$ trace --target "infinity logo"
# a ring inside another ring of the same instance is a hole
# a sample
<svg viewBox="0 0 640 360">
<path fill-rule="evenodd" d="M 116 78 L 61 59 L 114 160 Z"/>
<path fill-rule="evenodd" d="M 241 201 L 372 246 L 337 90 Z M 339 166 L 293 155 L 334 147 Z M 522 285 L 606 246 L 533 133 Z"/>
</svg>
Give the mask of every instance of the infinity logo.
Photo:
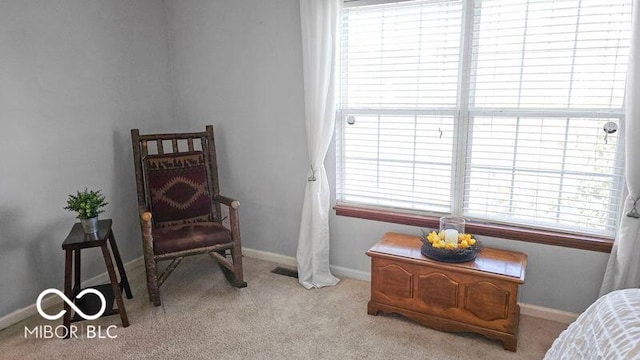
<svg viewBox="0 0 640 360">
<path fill-rule="evenodd" d="M 101 307 L 97 314 L 91 315 L 84 314 L 70 299 L 66 297 L 64 293 L 57 289 L 53 288 L 49 288 L 44 291 L 38 296 L 36 304 L 37 309 L 41 316 L 48 320 L 56 320 L 61 318 L 66 313 L 66 309 L 61 311 L 55 315 L 50 315 L 44 312 L 42 308 L 42 301 L 45 296 L 52 293 L 57 295 L 78 314 L 85 320 L 94 320 L 102 316 L 106 309 L 106 300 L 103 294 L 97 290 L 92 288 L 88 288 L 80 292 L 76 297 L 76 299 L 82 298 L 85 294 L 90 293 L 97 295 L 101 301 Z"/>
</svg>

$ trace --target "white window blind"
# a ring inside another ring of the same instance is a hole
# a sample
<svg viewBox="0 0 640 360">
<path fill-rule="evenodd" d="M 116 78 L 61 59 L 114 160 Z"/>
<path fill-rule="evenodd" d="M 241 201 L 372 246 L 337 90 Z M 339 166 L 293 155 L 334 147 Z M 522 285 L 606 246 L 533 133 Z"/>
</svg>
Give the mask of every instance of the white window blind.
<svg viewBox="0 0 640 360">
<path fill-rule="evenodd" d="M 340 193 L 342 200 L 361 203 L 410 209 L 443 212 L 449 212 L 451 208 L 451 188 L 452 178 L 454 117 L 443 115 L 394 115 L 359 113 L 349 113 L 357 119 L 355 125 L 347 125 L 344 135 Z M 430 174 L 440 174 L 436 178 Z M 443 135 L 439 137 L 440 130 Z"/>
<path fill-rule="evenodd" d="M 451 211 L 451 185 L 453 177 L 455 123 L 457 119 L 458 84 L 461 53 L 463 1 L 409 1 L 399 3 L 345 8 L 343 18 L 341 73 L 342 146 L 338 186 L 341 200 L 362 203 L 411 209 L 444 212 Z M 356 121 L 352 126 L 345 123 L 349 120 Z M 438 173 L 439 177 L 431 177 L 430 173 Z"/>
<path fill-rule="evenodd" d="M 630 39 L 630 1 L 559 0 L 515 1 L 482 0 L 474 3 L 470 82 L 468 148 L 464 189 L 464 214 L 471 217 L 575 230 L 592 233 L 612 234 L 616 225 L 621 186 L 622 159 L 618 133 L 605 139 L 603 125 L 611 121 L 620 127 L 623 116 L 623 103 Z"/>
<path fill-rule="evenodd" d="M 631 0 L 522 0 L 430 1 L 422 0 L 359 6 L 360 1 L 352 1 L 344 8 L 340 80 L 341 114 L 338 130 L 338 201 L 462 215 L 473 219 L 612 236 L 616 225 L 621 195 L 623 157 L 619 131 L 605 138 L 604 123 L 612 122 L 622 129 L 624 116 L 623 103 L 630 38 Z"/>
<path fill-rule="evenodd" d="M 457 103 L 462 17 L 462 1 L 412 1 L 410 2 L 363 7 L 347 8 L 344 12 L 343 53 L 342 62 L 349 70 L 342 73 L 344 107 L 356 108 L 370 107 L 379 108 L 455 108 Z"/>
</svg>

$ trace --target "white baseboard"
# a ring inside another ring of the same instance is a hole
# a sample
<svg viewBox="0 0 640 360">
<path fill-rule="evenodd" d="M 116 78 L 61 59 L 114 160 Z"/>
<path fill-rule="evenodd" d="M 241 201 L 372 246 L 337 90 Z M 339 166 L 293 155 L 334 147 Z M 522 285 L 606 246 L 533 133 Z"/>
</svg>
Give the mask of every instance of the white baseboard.
<svg viewBox="0 0 640 360">
<path fill-rule="evenodd" d="M 297 267 L 297 262 L 295 257 L 288 256 L 255 249 L 247 248 L 243 247 L 242 251 L 244 256 L 261 260 L 272 262 L 283 265 L 293 267 Z M 330 268 L 334 275 L 347 277 L 366 281 L 370 281 L 370 273 L 364 271 L 356 270 L 344 267 L 331 265 Z"/>
<path fill-rule="evenodd" d="M 330 268 L 333 274 L 337 276 L 341 276 L 359 280 L 370 282 L 371 278 L 370 272 L 358 270 L 353 269 L 339 266 L 331 265 Z"/>
<path fill-rule="evenodd" d="M 265 251 L 242 247 L 242 252 L 244 256 L 266 261 L 272 262 L 283 265 L 296 267 L 297 263 L 295 257 L 288 256 L 274 253 Z"/>
<path fill-rule="evenodd" d="M 564 324 L 569 324 L 576 320 L 579 314 L 554 309 L 525 303 L 519 303 L 521 310 L 521 314 L 557 322 Z M 296 266 L 296 258 L 255 249 L 243 248 L 243 254 L 248 257 L 272 262 L 288 266 Z M 370 281 L 370 272 L 363 271 L 339 266 L 331 265 L 330 268 L 334 275 L 347 277 L 359 280 Z"/>
<path fill-rule="evenodd" d="M 557 322 L 564 324 L 570 324 L 574 322 L 580 314 L 553 309 L 525 303 L 519 303 L 521 311 L 521 314 Z"/>
<path fill-rule="evenodd" d="M 4 329 L 38 313 L 37 312 L 37 308 L 35 302 L 34 303 L 26 307 L 19 309 L 0 318 L 0 330 Z M 82 287 L 95 285 L 109 281 L 107 271 L 82 282 Z M 143 257 L 141 256 L 124 264 L 126 272 L 128 272 L 144 264 Z M 47 308 L 62 302 L 62 300 L 57 296 L 51 295 L 46 297 L 42 301 L 42 307 Z"/>
<path fill-rule="evenodd" d="M 14 311 L 0 318 L 0 331 L 6 328 L 30 317 L 36 314 L 37 312 L 36 304 L 35 303 L 28 306 Z M 42 301 L 42 307 L 47 308 L 57 304 L 62 301 L 56 296 L 52 295 L 45 297 Z"/>
</svg>

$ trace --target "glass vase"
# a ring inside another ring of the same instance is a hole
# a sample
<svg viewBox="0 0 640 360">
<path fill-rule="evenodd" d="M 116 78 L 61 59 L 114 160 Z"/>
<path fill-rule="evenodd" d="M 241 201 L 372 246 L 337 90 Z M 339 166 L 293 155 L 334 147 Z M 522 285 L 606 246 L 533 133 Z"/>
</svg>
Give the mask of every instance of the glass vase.
<svg viewBox="0 0 640 360">
<path fill-rule="evenodd" d="M 440 233 L 444 231 L 445 242 L 452 243 L 457 243 L 459 234 L 465 234 L 465 219 L 461 217 L 453 216 L 446 216 L 440 218 L 440 225 L 439 229 Z"/>
</svg>

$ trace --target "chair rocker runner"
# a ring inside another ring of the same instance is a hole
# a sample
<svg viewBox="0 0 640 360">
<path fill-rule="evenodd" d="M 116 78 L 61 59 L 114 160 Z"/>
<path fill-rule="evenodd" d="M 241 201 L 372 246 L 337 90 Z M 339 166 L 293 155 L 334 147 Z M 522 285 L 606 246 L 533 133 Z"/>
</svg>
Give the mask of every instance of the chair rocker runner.
<svg viewBox="0 0 640 360">
<path fill-rule="evenodd" d="M 243 277 L 241 242 L 237 209 L 239 202 L 219 194 L 218 178 L 213 126 L 207 125 L 204 132 L 167 134 L 156 134 L 140 135 L 138 129 L 131 130 L 141 230 L 148 291 L 150 300 L 156 307 L 161 304 L 159 288 L 185 256 L 208 253 L 218 262 L 226 278 L 232 286 L 240 288 L 248 286 Z M 222 225 L 222 206 L 228 207 L 230 230 Z M 172 260 L 163 273 L 158 274 L 157 262 Z"/>
</svg>

